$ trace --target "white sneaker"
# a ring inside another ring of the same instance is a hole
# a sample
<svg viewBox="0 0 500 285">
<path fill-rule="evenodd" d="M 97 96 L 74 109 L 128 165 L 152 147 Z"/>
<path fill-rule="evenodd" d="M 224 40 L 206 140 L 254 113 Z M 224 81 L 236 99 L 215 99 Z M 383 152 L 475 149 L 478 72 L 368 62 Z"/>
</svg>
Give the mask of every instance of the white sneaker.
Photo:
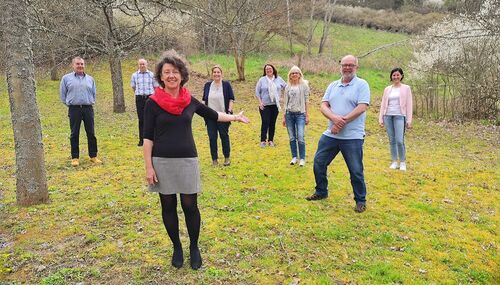
<svg viewBox="0 0 500 285">
<path fill-rule="evenodd" d="M 399 169 L 402 171 L 406 171 L 407 170 L 406 165 L 406 163 L 405 162 L 401 162 L 400 165 Z"/>
<path fill-rule="evenodd" d="M 295 165 L 297 162 L 297 157 L 293 157 L 291 161 L 290 160 L 290 165 Z"/>
<path fill-rule="evenodd" d="M 300 159 L 299 166 L 303 167 L 305 164 L 305 159 Z"/>
<path fill-rule="evenodd" d="M 390 169 L 397 169 L 398 168 L 398 164 L 397 161 L 393 161 L 390 166 Z"/>
</svg>

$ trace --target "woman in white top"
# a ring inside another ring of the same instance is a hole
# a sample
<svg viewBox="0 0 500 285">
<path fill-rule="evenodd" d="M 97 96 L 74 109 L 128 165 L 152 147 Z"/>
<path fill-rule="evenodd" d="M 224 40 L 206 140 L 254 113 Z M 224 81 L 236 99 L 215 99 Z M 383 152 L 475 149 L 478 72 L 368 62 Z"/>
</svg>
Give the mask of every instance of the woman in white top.
<svg viewBox="0 0 500 285">
<path fill-rule="evenodd" d="M 216 65 L 211 68 L 212 74 L 212 80 L 208 81 L 204 86 L 203 98 L 202 99 L 207 106 L 218 112 L 229 114 L 233 114 L 234 93 L 231 85 L 229 81 L 223 80 L 222 68 L 218 65 Z M 205 119 L 208 134 L 213 167 L 214 166 L 218 166 L 218 157 L 217 134 L 220 136 L 224 158 L 224 166 L 230 166 L 230 145 L 229 130 L 230 122 L 220 122 L 213 120 Z"/>
<path fill-rule="evenodd" d="M 294 166 L 297 162 L 297 146 L 298 144 L 300 162 L 299 163 L 300 167 L 305 165 L 305 141 L 304 137 L 305 125 L 309 124 L 308 103 L 310 89 L 307 81 L 303 79 L 303 75 L 299 67 L 293 65 L 288 74 L 288 83 L 285 88 L 284 97 L 284 107 L 285 113 L 283 117 L 283 126 L 286 126 L 289 134 L 292 159 L 290 164 Z"/>
<path fill-rule="evenodd" d="M 390 142 L 390 149 L 392 162 L 390 166 L 391 169 L 399 169 L 405 172 L 407 168 L 406 161 L 406 152 L 404 140 L 405 128 L 411 128 L 412 120 L 412 93 L 410 88 L 408 85 L 401 83 L 404 77 L 403 69 L 399 68 L 394 68 L 389 75 L 393 84 L 385 88 L 381 104 L 379 116 L 379 123 L 381 127 L 385 126 Z"/>
</svg>

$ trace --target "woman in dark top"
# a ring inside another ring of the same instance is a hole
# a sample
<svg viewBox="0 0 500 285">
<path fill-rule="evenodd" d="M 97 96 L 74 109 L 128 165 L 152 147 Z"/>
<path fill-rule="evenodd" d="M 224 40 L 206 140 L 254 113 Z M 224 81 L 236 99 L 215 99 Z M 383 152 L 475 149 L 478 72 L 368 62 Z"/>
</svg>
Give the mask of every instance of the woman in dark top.
<svg viewBox="0 0 500 285">
<path fill-rule="evenodd" d="M 145 110 L 144 133 L 144 156 L 147 182 L 150 191 L 159 193 L 162 210 L 163 223 L 173 244 L 173 254 L 171 262 L 174 267 L 179 268 L 183 265 L 183 251 L 179 236 L 179 229 L 177 211 L 177 193 L 180 194 L 181 205 L 184 212 L 187 228 L 190 240 L 190 268 L 197 269 L 201 267 L 202 261 L 198 245 L 198 240 L 200 228 L 200 214 L 197 205 L 197 194 L 200 190 L 200 177 L 196 147 L 194 142 L 191 125 L 194 112 L 205 118 L 224 122 L 237 121 L 248 123 L 248 119 L 241 113 L 234 115 L 219 113 L 209 108 L 191 96 L 190 92 L 183 86 L 188 80 L 189 74 L 185 64 L 181 59 L 174 55 L 167 55 L 157 64 L 155 77 L 160 86 L 156 88 L 154 93 L 146 103 Z"/>
<path fill-rule="evenodd" d="M 233 107 L 233 103 L 235 99 L 232 87 L 229 81 L 222 80 L 222 69 L 219 65 L 212 66 L 212 79 L 205 84 L 203 92 L 203 102 L 209 107 L 219 112 L 223 112 L 227 114 L 232 114 Z M 217 136 L 218 132 L 221 139 L 223 155 L 224 155 L 224 166 L 230 166 L 230 147 L 229 130 L 230 122 L 218 122 L 215 120 L 205 119 L 208 134 L 213 167 L 218 165 L 218 157 Z"/>
</svg>

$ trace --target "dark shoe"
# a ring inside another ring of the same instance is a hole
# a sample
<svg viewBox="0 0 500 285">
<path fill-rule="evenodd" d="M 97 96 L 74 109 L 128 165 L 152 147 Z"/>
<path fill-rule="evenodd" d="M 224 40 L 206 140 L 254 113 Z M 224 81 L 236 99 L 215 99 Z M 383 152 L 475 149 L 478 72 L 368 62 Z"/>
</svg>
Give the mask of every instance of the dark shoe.
<svg viewBox="0 0 500 285">
<path fill-rule="evenodd" d="M 365 210 L 366 212 L 366 205 L 365 203 L 361 203 L 357 202 L 359 203 L 356 203 L 355 209 L 354 207 L 355 212 L 360 213 L 364 212 Z"/>
<path fill-rule="evenodd" d="M 201 267 L 202 263 L 202 260 L 200 252 L 198 247 L 194 248 L 190 248 L 190 263 L 191 267 L 193 270 L 197 270 Z"/>
<path fill-rule="evenodd" d="M 181 268 L 183 265 L 183 261 L 184 261 L 182 248 L 178 249 L 174 249 L 171 262 L 173 267 L 177 268 Z"/>
<path fill-rule="evenodd" d="M 139 146 L 143 146 L 143 141 L 142 140 L 138 142 L 140 143 L 137 144 L 137 146 L 141 147 Z"/>
<path fill-rule="evenodd" d="M 225 158 L 223 165 L 226 166 L 230 166 L 231 162 L 229 157 L 227 158 Z"/>
<path fill-rule="evenodd" d="M 311 201 L 326 199 L 327 197 L 327 195 L 319 195 L 315 193 L 313 194 L 312 195 L 305 198 L 306 200 Z"/>
</svg>

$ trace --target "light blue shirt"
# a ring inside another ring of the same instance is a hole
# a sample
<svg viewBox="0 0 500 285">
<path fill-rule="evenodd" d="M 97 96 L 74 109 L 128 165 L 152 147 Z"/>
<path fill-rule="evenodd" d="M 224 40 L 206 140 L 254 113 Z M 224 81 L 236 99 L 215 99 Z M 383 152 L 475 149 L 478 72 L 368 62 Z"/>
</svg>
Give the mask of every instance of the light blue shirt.
<svg viewBox="0 0 500 285">
<path fill-rule="evenodd" d="M 369 105 L 370 99 L 370 92 L 368 83 L 364 80 L 355 76 L 349 83 L 343 84 L 340 79 L 331 83 L 326 90 L 321 102 L 328 102 L 333 113 L 337 115 L 344 116 L 350 113 L 359 104 L 365 104 Z M 346 124 L 342 130 L 336 135 L 331 132 L 333 122 L 329 120 L 328 129 L 322 134 L 337 139 L 364 139 L 365 133 L 365 128 L 366 112 L 364 112 L 354 120 Z"/>
<path fill-rule="evenodd" d="M 268 81 L 267 76 L 262 76 L 257 83 L 255 93 L 258 98 L 260 98 L 264 105 L 265 106 L 272 105 L 276 105 L 276 102 L 272 102 L 270 97 L 269 94 L 268 85 Z M 274 84 L 276 85 L 278 97 L 279 96 L 281 95 L 281 91 L 285 88 L 287 84 L 286 83 L 282 78 L 278 76 L 273 79 Z"/>
<path fill-rule="evenodd" d="M 60 85 L 60 98 L 62 102 L 66 105 L 94 105 L 96 97 L 96 87 L 94 79 L 88 74 L 78 75 L 74 72 L 72 72 L 63 76 Z"/>
<path fill-rule="evenodd" d="M 131 81 L 131 86 L 135 91 L 135 95 L 150 95 L 154 93 L 154 88 L 159 86 L 154 77 L 154 73 L 148 70 L 147 69 L 144 73 L 139 70 L 132 74 Z"/>
</svg>

